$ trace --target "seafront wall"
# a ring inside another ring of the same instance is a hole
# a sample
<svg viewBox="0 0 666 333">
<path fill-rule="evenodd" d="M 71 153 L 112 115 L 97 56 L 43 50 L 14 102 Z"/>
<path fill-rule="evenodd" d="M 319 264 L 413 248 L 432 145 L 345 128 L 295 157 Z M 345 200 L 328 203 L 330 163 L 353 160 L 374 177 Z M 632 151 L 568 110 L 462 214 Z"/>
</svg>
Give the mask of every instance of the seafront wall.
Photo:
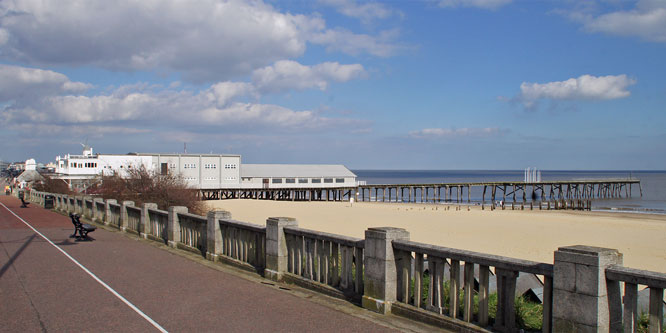
<svg viewBox="0 0 666 333">
<path fill-rule="evenodd" d="M 491 330 L 505 332 L 518 331 L 516 296 L 529 294 L 542 304 L 541 326 L 543 332 L 636 332 L 640 316 L 638 297 L 645 289 L 649 294 L 648 319 L 650 332 L 663 332 L 663 293 L 666 286 L 666 274 L 628 268 L 622 266 L 622 255 L 618 250 L 579 245 L 561 247 L 555 252 L 553 263 L 536 262 L 421 243 L 411 241 L 408 230 L 390 227 L 368 228 L 363 239 L 299 228 L 297 220 L 287 217 L 269 218 L 264 226 L 233 220 L 227 211 L 211 211 L 204 217 L 188 213 L 186 207 L 171 207 L 167 210 L 159 210 L 154 203 L 136 207 L 133 202 L 78 196 L 71 196 L 31 191 L 28 199 L 41 205 L 52 201 L 56 210 L 67 213 L 77 213 L 89 220 L 174 247 L 200 254 L 210 260 L 232 265 L 261 274 L 268 279 L 296 284 L 333 296 L 348 299 L 370 310 L 386 314 L 390 313 L 460 331 L 470 332 Z"/>
</svg>

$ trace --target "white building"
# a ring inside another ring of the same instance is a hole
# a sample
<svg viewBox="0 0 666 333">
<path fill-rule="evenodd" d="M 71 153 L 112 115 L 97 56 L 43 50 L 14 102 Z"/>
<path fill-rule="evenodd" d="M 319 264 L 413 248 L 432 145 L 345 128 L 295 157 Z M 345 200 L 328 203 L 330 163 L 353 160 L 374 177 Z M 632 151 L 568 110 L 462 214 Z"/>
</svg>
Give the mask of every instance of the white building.
<svg viewBox="0 0 666 333">
<path fill-rule="evenodd" d="M 336 188 L 356 186 L 356 175 L 341 165 L 311 165 L 241 164 L 241 155 L 215 154 L 170 154 L 148 153 L 131 153 L 123 155 L 105 154 L 93 154 L 93 148 L 85 146 L 82 155 L 68 155 L 56 157 L 56 174 L 72 186 L 82 188 L 87 180 L 93 179 L 101 175 L 108 176 L 116 173 L 124 177 L 130 169 L 143 166 L 149 171 L 164 174 L 176 174 L 181 176 L 187 184 L 197 189 L 250 189 L 273 188 Z"/>
</svg>

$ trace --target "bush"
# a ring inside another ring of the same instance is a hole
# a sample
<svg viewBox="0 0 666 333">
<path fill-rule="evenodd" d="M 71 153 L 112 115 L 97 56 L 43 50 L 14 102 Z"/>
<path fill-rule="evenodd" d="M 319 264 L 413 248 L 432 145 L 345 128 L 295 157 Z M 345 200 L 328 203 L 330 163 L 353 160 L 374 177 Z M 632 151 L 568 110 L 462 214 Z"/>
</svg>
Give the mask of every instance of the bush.
<svg viewBox="0 0 666 333">
<path fill-rule="evenodd" d="M 42 175 L 44 179 L 40 182 L 34 184 L 33 189 L 44 192 L 63 194 L 70 194 L 72 193 L 67 183 L 60 179 L 55 179 L 50 177 L 46 175 Z"/>
<path fill-rule="evenodd" d="M 115 199 L 121 202 L 126 200 L 133 201 L 136 206 L 140 206 L 144 203 L 156 203 L 159 209 L 166 210 L 171 206 L 184 206 L 188 208 L 189 212 L 200 215 L 206 215 L 205 206 L 197 196 L 197 190 L 189 187 L 180 176 L 171 174 L 163 175 L 148 170 L 143 166 L 127 169 L 127 174 L 124 178 L 117 174 L 102 177 L 101 184 L 94 190 L 105 199 Z"/>
</svg>

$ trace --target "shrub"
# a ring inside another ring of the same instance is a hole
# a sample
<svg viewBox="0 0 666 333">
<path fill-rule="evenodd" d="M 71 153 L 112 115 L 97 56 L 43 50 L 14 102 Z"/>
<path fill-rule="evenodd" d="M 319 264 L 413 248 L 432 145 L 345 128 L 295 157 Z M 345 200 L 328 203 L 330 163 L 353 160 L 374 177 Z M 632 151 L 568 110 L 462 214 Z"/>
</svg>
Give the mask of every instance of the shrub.
<svg viewBox="0 0 666 333">
<path fill-rule="evenodd" d="M 42 175 L 44 179 L 40 182 L 34 184 L 33 189 L 44 192 L 63 194 L 70 194 L 71 192 L 67 183 L 60 179 L 56 179 L 46 175 Z"/>
<path fill-rule="evenodd" d="M 142 203 L 156 203 L 159 209 L 165 210 L 172 206 L 184 206 L 188 208 L 189 212 L 201 215 L 205 215 L 205 205 L 201 202 L 197 196 L 197 190 L 189 187 L 180 176 L 171 174 L 163 175 L 148 170 L 143 166 L 127 169 L 127 174 L 123 178 L 117 173 L 111 176 L 103 176 L 101 183 L 95 191 L 105 199 L 115 199 L 121 202 L 126 200 L 134 201 L 136 206 L 144 205 Z"/>
</svg>

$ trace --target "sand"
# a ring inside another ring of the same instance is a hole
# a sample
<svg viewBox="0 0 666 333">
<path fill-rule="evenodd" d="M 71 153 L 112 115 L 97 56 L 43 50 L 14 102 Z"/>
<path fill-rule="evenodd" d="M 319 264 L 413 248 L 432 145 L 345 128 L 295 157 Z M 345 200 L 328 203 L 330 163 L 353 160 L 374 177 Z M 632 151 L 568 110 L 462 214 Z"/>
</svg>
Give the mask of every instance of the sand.
<svg viewBox="0 0 666 333">
<path fill-rule="evenodd" d="M 300 227 L 360 238 L 364 238 L 364 231 L 369 227 L 389 226 L 404 228 L 410 232 L 413 241 L 548 263 L 553 263 L 553 253 L 558 247 L 570 245 L 590 245 L 617 249 L 624 254 L 624 266 L 666 273 L 666 216 L 660 215 L 566 211 L 483 210 L 473 206 L 469 212 L 465 205 L 458 212 L 453 205 L 448 210 L 442 205 L 370 203 L 328 202 L 300 202 L 241 200 L 206 201 L 210 208 L 231 211 L 233 219 L 264 225 L 267 217 L 284 216 L 297 218 Z"/>
</svg>

